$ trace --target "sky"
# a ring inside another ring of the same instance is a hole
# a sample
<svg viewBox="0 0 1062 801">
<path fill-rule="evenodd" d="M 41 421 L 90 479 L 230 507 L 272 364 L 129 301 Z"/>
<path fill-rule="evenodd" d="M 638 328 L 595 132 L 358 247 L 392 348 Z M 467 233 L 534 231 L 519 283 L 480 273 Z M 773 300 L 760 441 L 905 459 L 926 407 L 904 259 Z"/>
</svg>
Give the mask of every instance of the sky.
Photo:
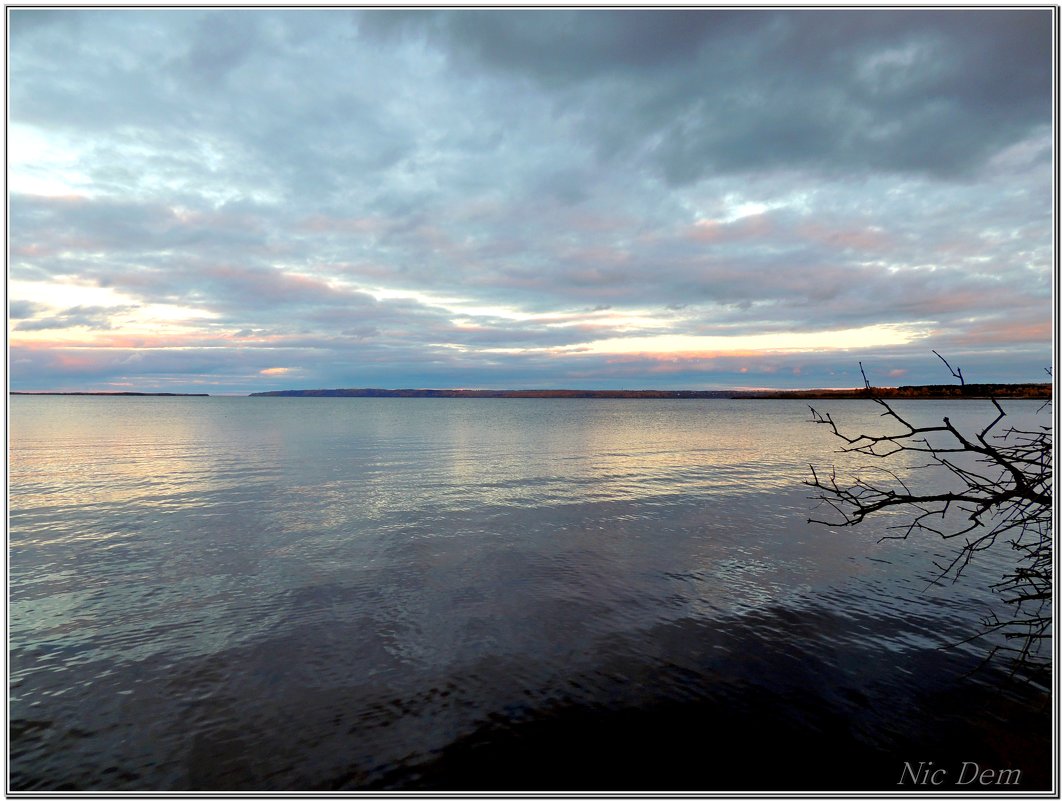
<svg viewBox="0 0 1062 801">
<path fill-rule="evenodd" d="M 612 388 L 847 387 L 861 385 L 859 361 L 877 386 L 952 382 L 935 349 L 972 382 L 1045 381 L 1052 356 L 1052 12 L 1046 9 L 738 10 L 185 10 L 8 9 L 8 371 L 11 390 L 171 391 L 228 394 L 291 388 Z"/>
</svg>

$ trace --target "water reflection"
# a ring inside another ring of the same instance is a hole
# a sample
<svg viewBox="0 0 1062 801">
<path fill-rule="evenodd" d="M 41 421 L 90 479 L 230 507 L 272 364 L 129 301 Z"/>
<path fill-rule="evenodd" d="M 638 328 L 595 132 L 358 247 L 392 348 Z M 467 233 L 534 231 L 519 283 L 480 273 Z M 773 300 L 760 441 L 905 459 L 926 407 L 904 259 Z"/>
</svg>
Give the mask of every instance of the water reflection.
<svg viewBox="0 0 1062 801">
<path fill-rule="evenodd" d="M 844 747 L 869 787 L 883 786 L 905 744 L 930 743 L 945 730 L 915 713 L 921 703 L 940 705 L 959 742 L 992 750 L 993 731 L 946 695 L 984 653 L 980 641 L 940 651 L 963 638 L 993 597 L 984 590 L 998 566 L 981 562 L 958 587 L 932 587 L 932 557 L 946 552 L 940 542 L 877 542 L 881 527 L 843 533 L 807 526 L 806 465 L 839 459 L 800 403 L 482 400 L 13 398 L 11 405 L 10 652 L 13 786 L 23 789 L 318 789 L 363 787 L 604 786 L 779 787 L 797 776 L 750 765 L 726 777 L 674 762 L 704 750 L 678 727 L 728 728 L 723 757 L 733 762 L 767 730 L 781 748 Z M 862 404 L 843 405 L 853 425 L 875 425 L 877 417 Z M 589 749 L 582 772 L 550 742 Z M 1027 714 L 1028 703 L 1013 699 L 1006 714 Z M 927 403 L 916 410 L 930 419 L 939 410 Z M 530 774 L 534 760 L 557 768 Z M 1043 738 L 1023 734 L 1035 753 Z"/>
</svg>

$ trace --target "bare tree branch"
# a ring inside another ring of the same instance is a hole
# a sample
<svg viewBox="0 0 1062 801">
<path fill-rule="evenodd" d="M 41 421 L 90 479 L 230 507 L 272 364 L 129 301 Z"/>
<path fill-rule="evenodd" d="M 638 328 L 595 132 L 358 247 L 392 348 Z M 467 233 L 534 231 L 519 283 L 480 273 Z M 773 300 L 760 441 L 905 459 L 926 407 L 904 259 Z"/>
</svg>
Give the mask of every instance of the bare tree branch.
<svg viewBox="0 0 1062 801">
<path fill-rule="evenodd" d="M 1007 413 L 994 398 L 995 417 L 977 432 L 965 433 L 944 416 L 940 425 L 914 425 L 882 398 L 870 398 L 899 429 L 895 434 L 845 433 L 830 415 L 811 408 L 812 422 L 825 426 L 844 444 L 840 452 L 872 459 L 880 463 L 863 469 L 842 483 L 832 467 L 828 475 L 811 466 L 811 478 L 805 483 L 817 492 L 813 497 L 830 515 L 808 521 L 834 527 L 856 527 L 869 517 L 890 511 L 905 512 L 900 523 L 888 526 L 882 539 L 906 539 L 914 533 L 927 533 L 962 543 L 949 563 L 938 564 L 936 581 L 956 580 L 977 554 L 994 547 L 1010 547 L 1016 556 L 1015 567 L 992 587 L 1013 614 L 1011 618 L 984 620 L 984 632 L 1001 632 L 1006 643 L 993 649 L 993 653 L 1008 652 L 1015 661 L 1015 668 L 1040 670 L 1047 664 L 1040 657 L 1042 643 L 1050 638 L 1052 587 L 1052 459 L 1053 433 L 1050 424 L 1030 432 L 1012 427 L 996 432 Z M 939 492 L 916 492 L 898 471 L 879 464 L 906 454 L 926 455 L 926 462 L 906 469 L 908 476 L 922 470 L 941 470 L 954 479 L 954 488 Z M 964 378 L 940 354 L 936 354 L 961 382 Z M 874 392 L 860 363 L 868 395 Z"/>
<path fill-rule="evenodd" d="M 964 386 L 965 382 L 962 375 L 961 369 L 954 369 L 943 356 L 934 350 L 932 352 L 940 358 L 948 368 L 952 375 L 960 380 L 960 385 Z"/>
</svg>

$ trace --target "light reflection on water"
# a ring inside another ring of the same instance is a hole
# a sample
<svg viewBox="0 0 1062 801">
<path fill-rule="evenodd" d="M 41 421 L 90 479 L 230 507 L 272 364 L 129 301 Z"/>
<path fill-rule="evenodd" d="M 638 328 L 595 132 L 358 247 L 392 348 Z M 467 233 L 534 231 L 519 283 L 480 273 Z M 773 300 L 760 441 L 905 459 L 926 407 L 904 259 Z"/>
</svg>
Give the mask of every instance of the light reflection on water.
<svg viewBox="0 0 1062 801">
<path fill-rule="evenodd" d="M 802 403 L 761 401 L 78 398 L 11 397 L 9 614 L 13 787 L 25 789 L 326 789 L 358 787 L 584 786 L 725 787 L 717 775 L 678 759 L 687 747 L 675 727 L 721 715 L 766 723 L 791 749 L 857 743 L 866 787 L 889 786 L 894 767 L 910 757 L 897 744 L 936 740 L 915 708 L 947 689 L 984 654 L 983 641 L 939 651 L 967 636 L 992 597 L 983 591 L 1000 566 L 986 559 L 957 587 L 929 588 L 933 558 L 947 554 L 940 541 L 878 542 L 882 523 L 843 533 L 808 525 L 807 464 L 845 463 Z M 983 419 L 989 405 L 920 402 L 903 407 L 927 419 Z M 881 420 L 867 403 L 833 402 L 830 411 L 856 428 L 879 430 Z M 753 767 L 734 787 L 805 786 L 815 778 L 794 776 Z M 576 737 L 583 759 L 568 765 L 545 745 Z M 982 722 L 959 715 L 958 732 L 983 749 Z M 730 722 L 733 748 L 763 736 Z M 1007 407 L 1027 417 L 1038 404 L 1015 402 Z M 525 775 L 529 764 L 544 761 L 558 768 Z M 486 770 L 478 754 L 490 753 L 497 774 Z"/>
</svg>

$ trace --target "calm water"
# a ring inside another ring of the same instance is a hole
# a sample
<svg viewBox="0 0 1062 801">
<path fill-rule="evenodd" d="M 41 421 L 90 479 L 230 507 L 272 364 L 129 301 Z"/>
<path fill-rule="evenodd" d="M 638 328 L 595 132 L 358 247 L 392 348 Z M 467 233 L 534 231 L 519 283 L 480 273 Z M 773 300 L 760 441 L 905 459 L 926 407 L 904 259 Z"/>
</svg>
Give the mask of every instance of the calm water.
<svg viewBox="0 0 1062 801">
<path fill-rule="evenodd" d="M 572 789 L 895 788 L 906 760 L 1020 769 L 1023 790 L 1049 784 L 1050 710 L 1037 689 L 1008 684 L 992 666 L 972 674 L 988 647 L 982 640 L 945 649 L 970 635 L 995 599 L 985 589 L 1001 568 L 987 557 L 955 585 L 931 588 L 932 562 L 951 553 L 942 541 L 878 542 L 883 522 L 843 531 L 808 525 L 807 464 L 837 464 L 836 444 L 795 401 L 718 401 L 14 397 L 10 397 L 9 524 L 10 783 L 13 789 Z M 924 401 L 897 405 L 919 420 L 985 420 L 989 404 Z M 822 405 L 854 428 L 877 430 L 882 423 L 869 403 L 840 401 Z M 1039 403 L 1010 402 L 1015 422 L 1029 421 Z"/>
</svg>

